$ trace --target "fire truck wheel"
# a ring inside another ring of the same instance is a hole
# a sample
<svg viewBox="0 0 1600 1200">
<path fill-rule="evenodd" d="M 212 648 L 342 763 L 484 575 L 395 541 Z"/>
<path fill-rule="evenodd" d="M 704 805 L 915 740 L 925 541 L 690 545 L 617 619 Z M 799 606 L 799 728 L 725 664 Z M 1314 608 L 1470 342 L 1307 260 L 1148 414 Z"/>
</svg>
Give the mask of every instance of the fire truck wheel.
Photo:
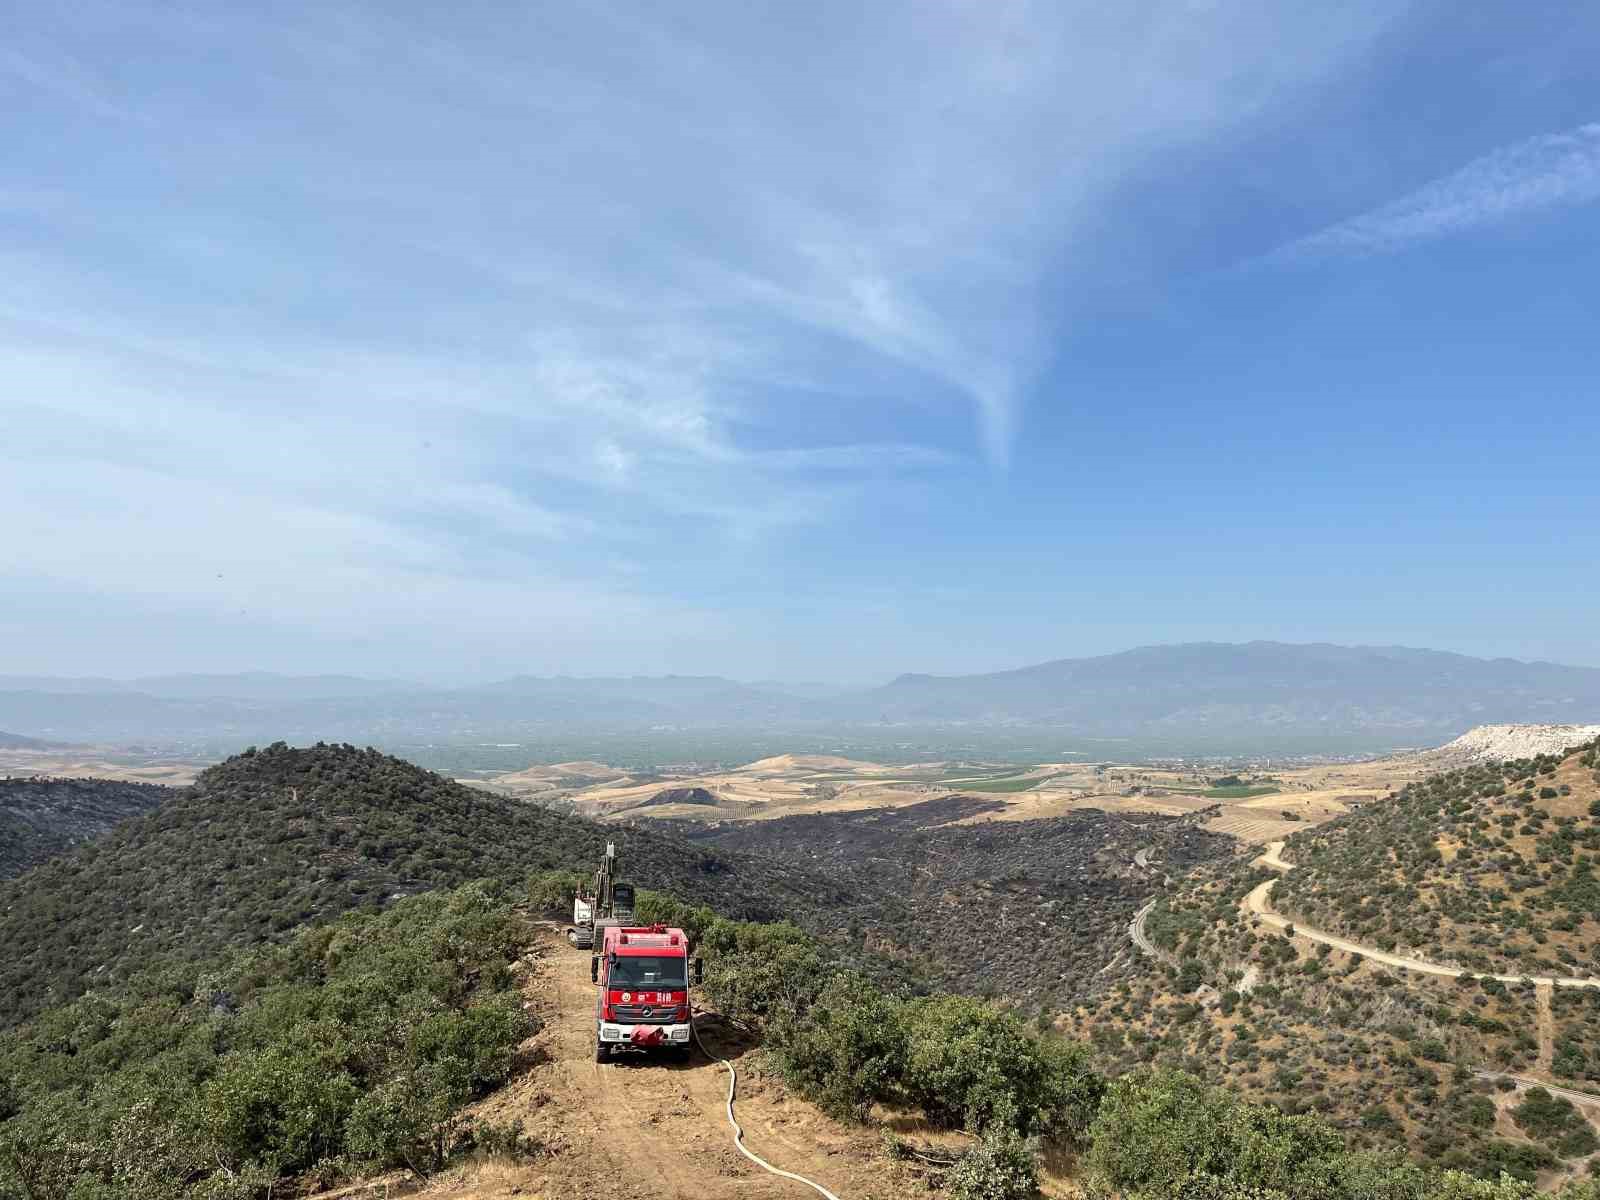
<svg viewBox="0 0 1600 1200">
<path fill-rule="evenodd" d="M 604 1043 L 599 1040 L 597 1035 L 594 1058 L 596 1063 L 603 1063 L 608 1061 L 610 1057 L 610 1050 Z"/>
</svg>

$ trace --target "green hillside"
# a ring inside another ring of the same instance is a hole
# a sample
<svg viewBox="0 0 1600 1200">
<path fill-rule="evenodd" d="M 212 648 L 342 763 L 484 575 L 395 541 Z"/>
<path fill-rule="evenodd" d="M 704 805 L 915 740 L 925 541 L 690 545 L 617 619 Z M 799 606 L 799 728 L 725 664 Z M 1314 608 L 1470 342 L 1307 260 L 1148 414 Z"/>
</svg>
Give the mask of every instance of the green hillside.
<svg viewBox="0 0 1600 1200">
<path fill-rule="evenodd" d="M 456 1119 L 462 1104 L 505 1080 L 517 1064 L 516 1047 L 534 1029 L 511 970 L 532 932 L 503 898 L 471 886 L 404 900 L 382 914 L 350 914 L 335 924 L 303 931 L 282 945 L 214 959 L 197 971 L 146 971 L 128 984 L 49 1009 L 33 1022 L 0 1036 L 0 1200 L 267 1200 L 282 1177 L 307 1172 L 331 1182 L 352 1169 L 410 1165 L 421 1171 L 435 1170 L 454 1149 L 506 1135 Z"/>
<path fill-rule="evenodd" d="M 535 870 L 597 862 L 607 838 L 624 841 L 626 870 L 638 883 L 703 898 L 731 915 L 750 918 L 800 917 L 846 900 L 839 888 L 820 875 L 773 860 L 722 853 L 649 829 L 620 831 L 480 792 L 378 752 L 333 744 L 298 750 L 279 744 L 237 756 L 213 768 L 151 813 L 0 886 L 0 1023 L 10 1023 L 45 1005 L 125 977 L 159 959 L 197 960 L 229 947 L 283 939 L 299 926 L 357 909 L 376 910 L 405 895 L 486 878 L 519 883 Z"/>
<path fill-rule="evenodd" d="M 1143 1064 L 1181 1068 L 1290 1113 L 1318 1115 L 1355 1146 L 1405 1149 L 1421 1159 L 1493 1177 L 1503 1170 L 1528 1181 L 1586 1169 L 1594 1148 L 1578 1129 L 1545 1117 L 1533 1091 L 1516 1092 L 1495 1073 L 1516 1073 L 1592 1090 L 1600 1075 L 1600 1038 L 1594 1033 L 1600 991 L 1558 990 L 1553 997 L 1549 1044 L 1541 1054 L 1541 1005 L 1534 985 L 1474 976 L 1457 979 L 1402 971 L 1259 924 L 1240 910 L 1245 895 L 1264 880 L 1277 879 L 1271 901 L 1280 912 L 1377 948 L 1507 973 L 1600 974 L 1593 956 L 1597 928 L 1573 880 L 1587 878 L 1595 763 L 1591 747 L 1569 755 L 1441 773 L 1371 806 L 1290 838 L 1283 857 L 1298 866 L 1281 877 L 1243 858 L 1222 866 L 1203 866 L 1155 905 L 1146 927 L 1163 958 L 1073 1015 L 1072 1026 L 1094 1043 L 1101 1068 L 1117 1073 Z"/>
<path fill-rule="evenodd" d="M 1406 787 L 1395 797 L 1291 837 L 1284 857 L 1297 865 L 1274 889 L 1275 908 L 1313 926 L 1413 956 L 1499 974 L 1600 975 L 1600 882 L 1593 873 L 1600 854 L 1600 769 L 1593 744 L 1579 752 L 1449 771 Z"/>
</svg>

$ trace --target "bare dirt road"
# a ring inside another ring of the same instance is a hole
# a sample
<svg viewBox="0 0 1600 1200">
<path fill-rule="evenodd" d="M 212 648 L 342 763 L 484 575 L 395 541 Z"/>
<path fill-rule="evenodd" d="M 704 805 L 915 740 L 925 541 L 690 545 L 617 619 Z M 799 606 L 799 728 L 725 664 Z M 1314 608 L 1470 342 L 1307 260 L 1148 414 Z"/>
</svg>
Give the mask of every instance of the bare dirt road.
<svg viewBox="0 0 1600 1200">
<path fill-rule="evenodd" d="M 1276 881 L 1270 879 L 1255 887 L 1243 900 L 1245 911 L 1269 925 L 1281 929 L 1293 926 L 1297 935 L 1397 969 L 1448 978 L 1455 978 L 1467 973 L 1482 974 L 1421 959 L 1393 954 L 1291 921 L 1272 910 L 1269 897 Z M 1585 977 L 1503 975 L 1491 976 L 1503 983 L 1519 983 L 1526 979 L 1541 988 L 1565 987 L 1600 988 L 1600 979 Z M 1283 872 L 1291 871 L 1294 865 L 1281 858 L 1284 842 L 1274 841 L 1256 863 Z"/>
<path fill-rule="evenodd" d="M 1554 1028 L 1551 1000 L 1554 987 L 1600 988 L 1600 978 L 1564 977 L 1495 975 L 1501 983 L 1517 983 L 1529 978 L 1535 985 L 1538 1010 L 1538 1031 L 1539 1049 L 1535 1069 L 1541 1077 L 1518 1075 L 1500 1071 L 1478 1070 L 1476 1076 L 1490 1080 L 1504 1078 L 1516 1083 L 1518 1092 L 1536 1086 L 1592 1110 L 1600 1107 L 1600 1096 L 1562 1087 L 1548 1081 L 1553 1056 Z M 1295 934 L 1397 969 L 1454 979 L 1467 972 L 1458 968 L 1389 953 L 1287 920 L 1270 908 L 1269 894 L 1276 880 L 1266 880 L 1244 898 L 1245 911 L 1280 930 L 1292 926 Z M 1273 841 L 1255 862 L 1281 872 L 1293 870 L 1295 865 L 1281 858 L 1285 842 Z M 1134 940 L 1143 932 L 1141 926 Z"/>
<path fill-rule="evenodd" d="M 816 1193 L 803 1185 L 765 1174 L 734 1151 L 726 1118 L 727 1072 L 698 1052 L 685 1064 L 638 1056 L 600 1065 L 593 1061 L 593 988 L 588 975 L 588 956 L 553 934 L 543 937 L 525 991 L 546 1026 L 527 1049 L 542 1060 L 473 1108 L 475 1119 L 515 1123 L 550 1151 L 526 1164 L 492 1160 L 449 1173 L 416 1195 L 464 1200 L 814 1200 Z M 747 1046 L 713 1018 L 700 1023 L 706 1047 L 739 1066 L 738 1116 L 748 1147 L 775 1166 L 805 1175 L 847 1200 L 884 1200 L 928 1194 L 914 1174 L 885 1156 L 873 1131 L 838 1124 L 753 1071 Z"/>
<path fill-rule="evenodd" d="M 1161 952 L 1148 937 L 1145 927 L 1146 920 L 1158 901 L 1151 900 L 1138 910 L 1129 927 L 1130 938 L 1141 951 L 1152 957 L 1160 958 L 1164 957 Z"/>
</svg>

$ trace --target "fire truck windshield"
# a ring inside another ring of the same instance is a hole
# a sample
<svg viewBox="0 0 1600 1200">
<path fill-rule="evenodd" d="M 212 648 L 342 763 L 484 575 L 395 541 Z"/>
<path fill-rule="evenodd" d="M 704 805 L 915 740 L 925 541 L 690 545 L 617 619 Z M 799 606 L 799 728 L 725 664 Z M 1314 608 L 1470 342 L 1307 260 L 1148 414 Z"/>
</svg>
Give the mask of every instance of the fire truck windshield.
<svg viewBox="0 0 1600 1200">
<path fill-rule="evenodd" d="M 642 955 L 638 956 L 619 956 L 612 962 L 609 973 L 609 986 L 614 989 L 627 987 L 636 988 L 687 988 L 686 961 L 680 957 Z"/>
</svg>

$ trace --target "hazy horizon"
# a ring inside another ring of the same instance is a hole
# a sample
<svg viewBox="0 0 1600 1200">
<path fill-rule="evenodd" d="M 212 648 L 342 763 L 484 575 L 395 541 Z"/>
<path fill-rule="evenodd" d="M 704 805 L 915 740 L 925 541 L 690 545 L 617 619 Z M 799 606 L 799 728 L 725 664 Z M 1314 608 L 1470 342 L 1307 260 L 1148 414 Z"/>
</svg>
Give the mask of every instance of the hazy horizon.
<svg viewBox="0 0 1600 1200">
<path fill-rule="evenodd" d="M 1252 639 L 1246 642 L 1143 643 L 1088 655 L 1052 655 L 970 671 L 947 671 L 913 666 L 891 674 L 849 678 L 776 679 L 706 671 L 649 673 L 639 672 L 606 673 L 580 670 L 544 673 L 507 669 L 500 673 L 466 677 L 396 673 L 377 674 L 329 669 L 294 671 L 249 667 L 144 672 L 76 674 L 60 672 L 0 671 L 0 685 L 19 679 L 73 683 L 113 682 L 124 686 L 150 680 L 199 680 L 211 677 L 225 679 L 251 676 L 279 680 L 344 678 L 375 685 L 449 689 L 470 688 L 521 677 L 552 680 L 597 681 L 616 679 L 719 678 L 751 687 L 836 690 L 867 689 L 883 685 L 905 676 L 959 677 L 1002 673 L 1051 663 L 1194 645 L 1239 646 L 1258 644 L 1297 647 L 1334 646 L 1342 649 L 1404 651 L 1454 655 L 1481 660 L 1600 669 L 1600 664 L 1500 655 L 1484 655 L 1438 647 L 1387 645 L 1345 645 L 1323 641 L 1287 643 L 1266 639 Z"/>
<path fill-rule="evenodd" d="M 0 505 L 11 514 L 0 581 L 0 673 L 114 677 L 253 669 L 465 682 L 529 675 L 700 675 L 867 684 L 908 672 L 971 674 L 1164 642 L 1278 640 L 1429 648 L 1600 667 L 1600 473 L 1594 469 L 1594 281 L 1600 274 L 1600 10 L 1422 4 L 853 5 L 534 8 L 290 3 L 266 13 L 89 1 L 17 11 L 0 63 L 7 122 L 0 191 Z"/>
</svg>

